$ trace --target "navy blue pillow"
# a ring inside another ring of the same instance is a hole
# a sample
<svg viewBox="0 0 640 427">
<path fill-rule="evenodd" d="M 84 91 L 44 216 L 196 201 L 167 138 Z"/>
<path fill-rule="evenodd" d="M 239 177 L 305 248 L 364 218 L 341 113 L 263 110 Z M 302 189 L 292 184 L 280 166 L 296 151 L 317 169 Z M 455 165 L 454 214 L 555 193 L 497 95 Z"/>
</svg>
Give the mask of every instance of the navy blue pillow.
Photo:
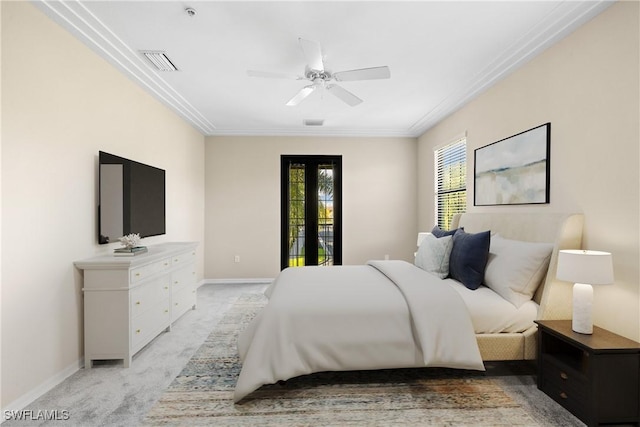
<svg viewBox="0 0 640 427">
<path fill-rule="evenodd" d="M 458 229 L 451 230 L 447 231 L 442 229 L 437 225 L 432 229 L 431 234 L 433 235 L 437 238 L 440 238 L 446 236 L 451 235 L 453 236 Z"/>
<path fill-rule="evenodd" d="M 475 291 L 483 282 L 484 278 L 484 274 L 488 260 L 490 243 L 490 231 L 483 232 L 472 234 L 459 229 L 453 236 L 453 248 L 450 256 L 449 273 L 450 277 L 460 282 L 470 289 Z"/>
</svg>

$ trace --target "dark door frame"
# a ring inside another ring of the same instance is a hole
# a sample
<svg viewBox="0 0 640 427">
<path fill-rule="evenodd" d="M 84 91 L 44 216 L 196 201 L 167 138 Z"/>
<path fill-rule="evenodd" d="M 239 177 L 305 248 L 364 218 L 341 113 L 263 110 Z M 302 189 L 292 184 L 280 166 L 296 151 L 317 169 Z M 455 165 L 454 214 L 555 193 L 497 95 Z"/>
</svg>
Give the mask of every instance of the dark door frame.
<svg viewBox="0 0 640 427">
<path fill-rule="evenodd" d="M 303 163 L 307 171 L 311 170 L 317 171 L 319 166 L 325 163 L 331 163 L 335 165 L 333 178 L 334 182 L 333 201 L 333 265 L 342 265 L 342 155 L 281 155 L 281 269 L 286 269 L 289 265 L 288 229 L 289 225 L 289 205 L 288 201 L 289 195 L 289 165 L 293 163 Z M 317 220 L 318 212 L 317 188 L 318 184 L 317 173 L 305 173 L 305 210 L 306 230 L 318 230 Z M 309 248 L 311 250 L 305 250 L 305 265 L 317 265 L 318 259 L 318 250 L 317 245 L 307 245 L 305 240 L 305 249 Z M 308 197 L 310 190 L 314 197 Z"/>
</svg>

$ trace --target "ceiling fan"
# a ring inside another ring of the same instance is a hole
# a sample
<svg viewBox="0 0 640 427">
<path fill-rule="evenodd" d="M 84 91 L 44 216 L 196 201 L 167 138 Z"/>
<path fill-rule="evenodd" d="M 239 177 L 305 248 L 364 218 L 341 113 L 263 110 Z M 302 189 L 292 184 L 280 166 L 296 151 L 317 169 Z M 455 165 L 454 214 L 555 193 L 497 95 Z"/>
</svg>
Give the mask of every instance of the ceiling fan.
<svg viewBox="0 0 640 427">
<path fill-rule="evenodd" d="M 298 40 L 307 61 L 304 76 L 284 73 L 248 70 L 248 75 L 252 77 L 277 78 L 283 78 L 299 80 L 309 80 L 311 84 L 303 87 L 297 94 L 286 103 L 287 106 L 296 106 L 311 94 L 319 88 L 323 88 L 350 106 L 355 106 L 361 103 L 362 99 L 338 85 L 332 82 L 384 79 L 390 78 L 390 70 L 388 66 L 383 66 L 343 71 L 333 73 L 325 69 L 321 45 L 317 42 L 299 38 Z"/>
</svg>

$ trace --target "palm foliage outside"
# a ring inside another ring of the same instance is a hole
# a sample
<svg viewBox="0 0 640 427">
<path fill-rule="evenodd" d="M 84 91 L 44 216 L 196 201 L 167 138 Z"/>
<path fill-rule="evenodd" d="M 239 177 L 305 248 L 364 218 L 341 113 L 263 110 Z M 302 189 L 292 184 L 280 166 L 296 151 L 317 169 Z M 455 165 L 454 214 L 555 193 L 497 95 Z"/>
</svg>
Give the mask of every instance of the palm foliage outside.
<svg viewBox="0 0 640 427">
<path fill-rule="evenodd" d="M 305 195 L 305 178 L 306 168 L 301 165 L 291 165 L 289 172 L 289 230 L 288 235 L 289 259 L 289 266 L 301 266 L 305 264 L 304 242 L 304 238 L 308 235 L 316 237 L 316 230 L 311 230 L 307 235 L 305 211 L 306 204 Z M 333 173 L 332 165 L 318 168 L 318 229 L 325 229 L 333 225 L 333 212 L 330 205 L 333 199 Z M 324 242 L 318 241 L 318 266 L 329 262 L 331 255 L 327 250 Z"/>
</svg>

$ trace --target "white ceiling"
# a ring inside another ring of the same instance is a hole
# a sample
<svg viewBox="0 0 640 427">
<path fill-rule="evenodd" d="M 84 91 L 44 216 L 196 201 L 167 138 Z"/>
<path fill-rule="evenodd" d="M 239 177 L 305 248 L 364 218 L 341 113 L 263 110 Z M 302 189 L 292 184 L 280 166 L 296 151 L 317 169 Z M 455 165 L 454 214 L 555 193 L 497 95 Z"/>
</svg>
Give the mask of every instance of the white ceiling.
<svg viewBox="0 0 640 427">
<path fill-rule="evenodd" d="M 407 1 L 282 1 L 67 1 L 63 2 L 43 0 L 35 2 L 41 9 L 184 118 L 205 135 L 307 135 L 418 136 L 442 119 L 533 57 L 608 7 L 609 1 Z M 251 78 L 245 72 L 250 69 L 303 75 L 306 61 L 298 43 L 298 37 L 321 42 L 327 68 L 333 72 L 386 65 L 390 67 L 391 79 L 341 82 L 342 86 L 365 101 L 352 108 L 331 95 L 316 91 L 295 108 L 284 104 L 309 82 L 302 80 Z M 162 50 L 180 70 L 176 72 L 156 72 L 141 55 L 140 50 Z M 304 119 L 324 119 L 323 127 L 304 127 Z M 189 6 L 198 12 L 192 17 L 184 11 Z"/>
</svg>

